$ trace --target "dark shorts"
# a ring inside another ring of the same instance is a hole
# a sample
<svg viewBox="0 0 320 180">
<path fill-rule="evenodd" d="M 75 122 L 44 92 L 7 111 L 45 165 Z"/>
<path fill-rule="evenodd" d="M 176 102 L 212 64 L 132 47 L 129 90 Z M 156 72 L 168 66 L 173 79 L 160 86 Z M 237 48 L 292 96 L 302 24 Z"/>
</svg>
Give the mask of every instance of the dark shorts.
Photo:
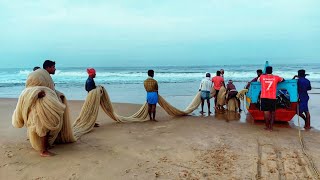
<svg viewBox="0 0 320 180">
<path fill-rule="evenodd" d="M 215 89 L 216 93 L 215 92 L 215 97 L 217 97 L 219 92 L 220 91 Z"/>
<path fill-rule="evenodd" d="M 205 100 L 208 99 L 210 99 L 210 91 L 201 91 L 201 98 Z"/>
<path fill-rule="evenodd" d="M 238 93 L 237 91 L 230 91 L 228 94 L 228 99 L 236 98 L 236 97 Z"/>
<path fill-rule="evenodd" d="M 299 104 L 299 111 L 300 113 L 305 112 L 309 112 L 308 105 L 308 100 L 304 101 L 300 101 Z"/>
<path fill-rule="evenodd" d="M 276 99 L 273 99 L 261 98 L 260 106 L 260 110 L 263 111 L 275 111 L 276 109 Z"/>
</svg>

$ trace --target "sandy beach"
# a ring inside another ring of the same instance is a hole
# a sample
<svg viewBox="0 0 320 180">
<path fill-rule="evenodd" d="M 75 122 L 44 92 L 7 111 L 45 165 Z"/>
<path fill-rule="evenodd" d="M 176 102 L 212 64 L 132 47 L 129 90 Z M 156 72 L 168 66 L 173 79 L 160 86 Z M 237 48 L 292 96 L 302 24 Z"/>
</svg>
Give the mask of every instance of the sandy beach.
<svg viewBox="0 0 320 180">
<path fill-rule="evenodd" d="M 158 106 L 157 122 L 131 123 L 117 123 L 112 120 L 100 110 L 98 120 L 100 127 L 85 135 L 77 143 L 57 145 L 51 150 L 56 156 L 45 158 L 41 158 L 36 151 L 32 149 L 26 134 L 26 128 L 18 129 L 11 127 L 11 117 L 18 99 L 0 99 L 0 110 L 1 114 L 0 127 L 0 179 L 317 179 L 308 163 L 308 159 L 303 155 L 299 141 L 297 128 L 293 128 L 289 125 L 276 124 L 274 132 L 263 131 L 264 123 L 241 123 L 237 114 L 213 115 L 209 117 L 194 116 L 176 117 L 170 117 Z M 318 169 L 320 168 L 320 146 L 319 142 L 320 134 L 317 130 L 302 131 L 307 149 Z M 139 109 L 141 105 L 116 103 L 114 108 L 119 115 L 130 115 Z M 83 101 L 69 101 L 73 121 L 80 111 Z M 224 119 L 227 115 L 229 120 Z M 313 115 L 313 120 L 317 117 Z"/>
</svg>

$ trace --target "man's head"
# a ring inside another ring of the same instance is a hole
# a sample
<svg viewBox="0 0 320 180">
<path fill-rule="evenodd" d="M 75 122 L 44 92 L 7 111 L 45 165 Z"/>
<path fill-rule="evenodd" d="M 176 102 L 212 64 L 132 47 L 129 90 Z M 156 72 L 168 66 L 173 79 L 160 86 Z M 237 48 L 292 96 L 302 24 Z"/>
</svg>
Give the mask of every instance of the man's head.
<svg viewBox="0 0 320 180">
<path fill-rule="evenodd" d="M 305 77 L 306 76 L 305 71 L 304 69 L 300 69 L 299 71 L 298 69 L 298 77 Z"/>
<path fill-rule="evenodd" d="M 222 69 L 220 71 L 222 76 L 223 74 L 224 76 L 224 69 Z"/>
<path fill-rule="evenodd" d="M 228 84 L 233 84 L 233 82 L 234 81 L 230 80 L 229 79 Z"/>
<path fill-rule="evenodd" d="M 216 76 L 220 76 L 221 74 L 220 70 L 219 72 L 218 70 L 216 73 Z"/>
<path fill-rule="evenodd" d="M 154 70 L 148 70 L 148 76 L 153 77 L 154 77 Z"/>
<path fill-rule="evenodd" d="M 255 72 L 257 72 L 257 76 L 260 77 L 261 74 L 262 76 L 262 72 L 263 73 L 261 69 L 259 69 Z"/>
<path fill-rule="evenodd" d="M 40 67 L 39 66 L 35 66 L 33 69 L 33 71 L 37 71 L 35 70 L 40 69 Z"/>
<path fill-rule="evenodd" d="M 87 68 L 87 72 L 89 76 L 89 77 L 94 78 L 96 77 L 96 72 L 94 68 Z"/>
<path fill-rule="evenodd" d="M 206 75 L 206 77 L 211 77 L 211 74 L 207 72 Z"/>
<path fill-rule="evenodd" d="M 272 71 L 272 66 L 267 66 L 266 69 L 266 74 L 272 74 L 273 70 Z"/>
<path fill-rule="evenodd" d="M 43 64 L 43 69 L 48 70 L 46 71 L 50 74 L 55 74 L 55 70 L 56 70 L 55 66 L 55 62 L 50 60 L 45 60 Z"/>
</svg>

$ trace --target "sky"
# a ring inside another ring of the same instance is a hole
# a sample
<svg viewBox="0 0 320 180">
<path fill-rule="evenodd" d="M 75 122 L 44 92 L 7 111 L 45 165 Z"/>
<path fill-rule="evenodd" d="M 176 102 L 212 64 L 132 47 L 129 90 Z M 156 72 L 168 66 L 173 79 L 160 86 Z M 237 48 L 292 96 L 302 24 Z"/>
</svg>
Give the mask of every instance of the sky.
<svg viewBox="0 0 320 180">
<path fill-rule="evenodd" d="M 197 1 L 181 0 L 111 0 L 107 1 L 93 0 L 57 0 L 53 1 L 33 0 L 28 1 L 8 0 L 0 0 L 0 68 L 26 67 L 41 66 L 45 59 L 53 59 L 59 66 L 78 67 L 92 66 L 90 67 L 169 65 L 260 64 L 266 60 L 275 64 L 320 62 L 320 0 L 314 0 L 204 0 Z"/>
</svg>

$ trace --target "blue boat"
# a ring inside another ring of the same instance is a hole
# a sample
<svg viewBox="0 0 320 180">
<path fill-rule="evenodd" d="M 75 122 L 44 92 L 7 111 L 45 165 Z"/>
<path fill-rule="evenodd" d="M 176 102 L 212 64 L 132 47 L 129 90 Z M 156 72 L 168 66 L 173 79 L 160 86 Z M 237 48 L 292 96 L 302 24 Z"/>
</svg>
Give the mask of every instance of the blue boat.
<svg viewBox="0 0 320 180">
<path fill-rule="evenodd" d="M 289 121 L 295 116 L 297 107 L 298 99 L 298 95 L 297 80 L 295 79 L 290 79 L 280 83 L 277 86 L 277 107 L 275 113 L 275 120 L 278 121 Z M 254 120 L 264 120 L 264 116 L 263 111 L 260 111 L 260 101 L 261 83 L 259 82 L 251 82 L 248 91 L 246 95 L 246 107 L 249 113 L 250 113 Z M 268 60 L 265 65 L 265 67 L 269 65 L 269 64 Z"/>
</svg>

